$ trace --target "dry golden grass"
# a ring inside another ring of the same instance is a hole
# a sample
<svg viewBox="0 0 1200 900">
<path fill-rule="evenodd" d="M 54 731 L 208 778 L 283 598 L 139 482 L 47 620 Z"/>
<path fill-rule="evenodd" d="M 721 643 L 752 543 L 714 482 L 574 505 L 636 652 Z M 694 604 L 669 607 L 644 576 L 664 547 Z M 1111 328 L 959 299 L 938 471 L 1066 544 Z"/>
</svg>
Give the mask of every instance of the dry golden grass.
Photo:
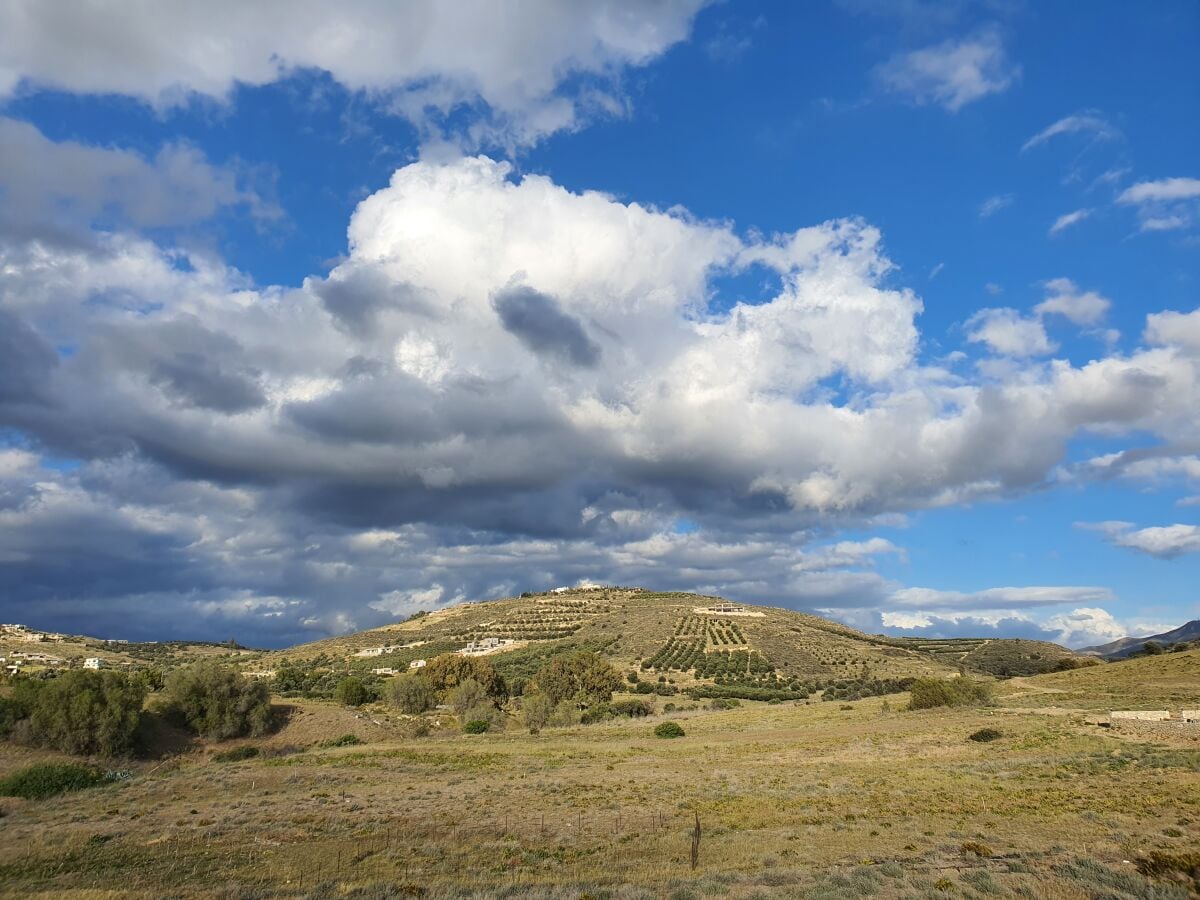
<svg viewBox="0 0 1200 900">
<path fill-rule="evenodd" d="M 994 709 L 901 712 L 902 695 L 852 703 L 752 704 L 726 711 L 685 710 L 668 716 L 684 725 L 685 738 L 658 741 L 651 732 L 665 717 L 578 728 L 468 736 L 451 731 L 407 740 L 397 724 L 365 735 L 371 743 L 221 764 L 204 748 L 167 764 L 143 763 L 131 781 L 36 803 L 0 799 L 0 893 L 6 896 L 406 896 L 397 885 L 439 896 L 638 897 L 947 896 L 1090 897 L 1150 896 L 1150 886 L 1124 862 L 1152 849 L 1186 848 L 1200 841 L 1200 749 L 1132 743 L 1083 724 L 1079 716 L 1048 717 Z M 302 703 L 289 725 L 263 745 L 279 748 L 334 737 L 365 721 L 328 704 Z M 699 868 L 693 873 L 688 858 L 695 815 L 703 826 Z M 39 755 L 8 747 L 0 753 L 0 771 Z M 1004 733 L 1000 740 L 981 745 L 965 738 L 985 724 Z M 1162 884 L 1162 897 L 1188 896 Z"/>
</svg>

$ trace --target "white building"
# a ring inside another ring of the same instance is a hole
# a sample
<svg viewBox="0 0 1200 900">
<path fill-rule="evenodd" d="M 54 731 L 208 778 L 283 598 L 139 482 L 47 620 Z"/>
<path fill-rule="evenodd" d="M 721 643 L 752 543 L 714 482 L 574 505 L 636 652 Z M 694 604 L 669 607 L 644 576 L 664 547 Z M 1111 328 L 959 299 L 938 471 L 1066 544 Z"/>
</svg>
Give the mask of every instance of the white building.
<svg viewBox="0 0 1200 900">
<path fill-rule="evenodd" d="M 409 669 L 415 669 L 424 668 L 427 664 L 427 660 L 423 659 L 417 659 L 409 662 Z"/>
<path fill-rule="evenodd" d="M 495 652 L 502 648 L 515 643 L 510 639 L 504 639 L 492 637 L 489 637 L 468 643 L 464 648 L 457 652 L 461 655 L 469 656 L 476 655 L 483 655 Z"/>
<path fill-rule="evenodd" d="M 372 669 L 372 674 L 383 676 L 393 676 L 397 674 L 397 670 L 392 667 L 379 667 Z"/>
<path fill-rule="evenodd" d="M 100 658 L 86 658 L 83 663 L 83 668 L 97 670 L 103 667 L 104 661 Z"/>
</svg>

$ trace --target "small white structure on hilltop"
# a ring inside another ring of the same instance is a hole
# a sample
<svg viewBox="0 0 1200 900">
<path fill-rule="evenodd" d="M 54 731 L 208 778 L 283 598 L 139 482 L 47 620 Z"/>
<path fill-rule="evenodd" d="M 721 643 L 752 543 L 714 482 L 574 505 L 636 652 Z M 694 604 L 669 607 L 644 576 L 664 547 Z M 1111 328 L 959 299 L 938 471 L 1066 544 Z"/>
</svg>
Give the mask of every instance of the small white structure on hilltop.
<svg viewBox="0 0 1200 900">
<path fill-rule="evenodd" d="M 93 658 L 86 658 L 83 663 L 83 668 L 87 669 L 98 670 L 104 666 L 104 661 L 100 658 L 91 657 Z"/>
<path fill-rule="evenodd" d="M 428 661 L 424 659 L 414 659 L 409 664 L 409 669 L 417 669 L 426 667 Z"/>
<path fill-rule="evenodd" d="M 697 614 L 706 615 L 739 616 L 750 617 L 765 617 L 765 613 L 734 603 L 723 601 L 710 607 L 694 607 L 693 612 Z"/>
<path fill-rule="evenodd" d="M 393 676 L 399 673 L 394 667 L 378 667 L 372 669 L 372 674 L 383 676 Z"/>
<path fill-rule="evenodd" d="M 484 655 L 496 652 L 505 647 L 514 644 L 514 640 L 488 637 L 468 643 L 465 647 L 458 651 L 458 655 L 471 656 Z"/>
</svg>

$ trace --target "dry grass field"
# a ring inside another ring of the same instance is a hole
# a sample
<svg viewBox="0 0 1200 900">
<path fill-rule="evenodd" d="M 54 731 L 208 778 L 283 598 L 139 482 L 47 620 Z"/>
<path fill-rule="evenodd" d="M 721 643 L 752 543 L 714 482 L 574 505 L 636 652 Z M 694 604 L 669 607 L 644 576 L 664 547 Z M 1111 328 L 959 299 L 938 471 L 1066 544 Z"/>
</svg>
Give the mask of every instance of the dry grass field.
<svg viewBox="0 0 1200 900">
<path fill-rule="evenodd" d="M 1003 683 L 998 707 L 904 712 L 905 694 L 852 702 L 744 703 L 738 709 L 710 710 L 690 701 L 648 719 L 528 733 L 515 724 L 500 734 L 464 735 L 447 720 L 426 737 L 408 737 L 401 721 L 369 708 L 359 715 L 328 702 L 297 701 L 283 729 L 266 740 L 193 745 L 182 756 L 128 763 L 131 776 L 117 783 L 41 801 L 0 798 L 0 895 L 11 897 L 508 897 L 580 898 L 817 897 L 1188 897 L 1183 883 L 1143 878 L 1136 865 L 1153 853 L 1183 854 L 1200 846 L 1200 728 L 1142 734 L 1088 726 L 1079 712 L 1045 716 L 1020 708 L 1200 705 L 1200 650 Z M 50 754 L 0 744 L 0 775 Z M 214 751 L 254 743 L 261 756 L 238 762 L 218 762 Z M 653 726 L 670 717 L 687 732 L 673 741 L 653 737 Z M 1000 739 L 978 744 L 967 737 L 984 726 L 1000 731 Z M 349 746 L 319 746 L 346 732 L 365 742 Z M 697 818 L 702 829 L 696 869 L 689 858 Z"/>
</svg>

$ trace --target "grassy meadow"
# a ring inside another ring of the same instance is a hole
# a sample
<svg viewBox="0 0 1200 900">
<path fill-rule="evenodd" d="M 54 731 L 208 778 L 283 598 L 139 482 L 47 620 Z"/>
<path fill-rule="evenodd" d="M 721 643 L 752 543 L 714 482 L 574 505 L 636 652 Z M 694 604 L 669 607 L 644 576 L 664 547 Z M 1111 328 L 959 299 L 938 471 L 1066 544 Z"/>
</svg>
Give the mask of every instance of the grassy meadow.
<svg viewBox="0 0 1200 900">
<path fill-rule="evenodd" d="M 839 702 L 755 703 L 718 711 L 690 701 L 645 719 L 529 732 L 514 723 L 502 733 L 464 735 L 448 717 L 417 738 L 401 719 L 369 707 L 357 713 L 329 702 L 296 700 L 284 727 L 265 739 L 190 744 L 182 754 L 115 765 L 127 771 L 110 784 L 42 800 L 0 799 L 0 895 L 14 897 L 614 897 L 1163 897 L 1190 897 L 1184 882 L 1140 875 L 1152 853 L 1180 856 L 1200 846 L 1200 729 L 1142 732 L 1086 725 L 1083 710 L 1123 703 L 1200 706 L 1200 651 L 1003 682 L 997 707 L 905 712 L 906 694 Z M 2 743 L 0 777 L 31 762 L 64 757 Z M 684 738 L 655 739 L 653 726 L 668 719 L 683 725 Z M 216 753 L 254 745 L 257 757 L 220 763 Z M 989 743 L 967 739 L 983 727 L 1001 732 Z M 696 820 L 701 828 L 697 866 L 690 859 Z M 346 732 L 362 743 L 327 746 Z"/>
</svg>

